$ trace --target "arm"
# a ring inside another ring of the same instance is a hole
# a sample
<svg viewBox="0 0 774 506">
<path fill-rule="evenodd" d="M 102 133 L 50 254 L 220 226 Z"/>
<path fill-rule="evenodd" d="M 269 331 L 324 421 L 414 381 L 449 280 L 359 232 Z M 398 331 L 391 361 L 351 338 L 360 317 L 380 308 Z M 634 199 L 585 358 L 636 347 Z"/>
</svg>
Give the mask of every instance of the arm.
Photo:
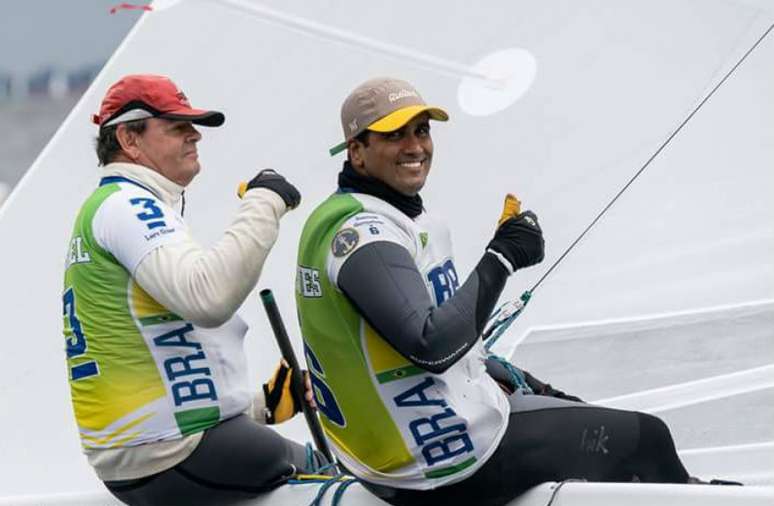
<svg viewBox="0 0 774 506">
<path fill-rule="evenodd" d="M 462 357 L 478 338 L 489 315 L 493 309 L 509 275 L 516 270 L 542 261 L 544 248 L 542 232 L 533 213 L 527 212 L 503 218 L 486 252 L 470 276 L 450 299 L 436 308 L 432 302 L 412 257 L 406 249 L 392 242 L 372 242 L 355 251 L 341 266 L 337 280 L 338 286 L 369 323 L 400 353 L 419 367 L 434 373 L 442 373 Z"/>
<path fill-rule="evenodd" d="M 462 357 L 476 341 L 505 284 L 509 272 L 491 252 L 485 254 L 473 272 L 452 298 L 439 307 L 435 307 L 411 256 L 403 247 L 391 242 L 374 242 L 357 251 L 345 262 L 340 271 L 338 285 L 367 321 L 400 353 L 417 366 L 434 373 L 442 373 Z M 362 279 L 369 279 L 369 283 L 363 283 Z"/>
<path fill-rule="evenodd" d="M 187 320 L 204 327 L 216 327 L 226 322 L 239 307 L 257 282 L 266 259 L 278 235 L 280 218 L 286 213 L 287 206 L 278 194 L 268 189 L 255 189 L 246 193 L 235 219 L 222 238 L 211 249 L 204 249 L 189 236 L 184 240 L 164 245 L 151 251 L 138 265 L 134 277 L 140 286 L 163 306 Z"/>
</svg>

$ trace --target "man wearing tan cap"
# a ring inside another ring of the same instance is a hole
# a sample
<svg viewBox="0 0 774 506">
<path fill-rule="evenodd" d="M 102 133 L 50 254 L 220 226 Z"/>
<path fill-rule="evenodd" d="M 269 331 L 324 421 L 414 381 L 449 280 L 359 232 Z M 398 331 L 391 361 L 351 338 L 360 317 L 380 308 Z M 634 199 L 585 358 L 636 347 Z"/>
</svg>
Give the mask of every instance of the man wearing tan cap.
<svg viewBox="0 0 774 506">
<path fill-rule="evenodd" d="M 97 474 L 115 496 L 127 504 L 160 505 L 224 504 L 274 488 L 299 470 L 314 470 L 303 447 L 285 440 L 263 424 L 287 420 L 300 408 L 289 392 L 289 371 L 284 365 L 256 396 L 251 395 L 242 345 L 247 326 L 235 312 L 255 286 L 269 251 L 277 238 L 281 216 L 301 202 L 297 189 L 274 171 L 263 170 L 248 183 L 234 221 L 214 247 L 206 249 L 196 243 L 182 217 L 182 192 L 201 169 L 196 146 L 202 137 L 195 125 L 215 127 L 224 123 L 223 113 L 193 108 L 181 90 L 167 77 L 154 75 L 128 75 L 109 88 L 93 121 L 99 126 L 96 150 L 103 174 L 98 188 L 87 198 L 76 218 L 67 254 L 63 299 L 64 331 L 72 401 L 84 451 Z"/>
<path fill-rule="evenodd" d="M 297 278 L 297 307 L 322 425 L 341 464 L 363 481 L 370 490 L 392 504 L 503 504 L 538 482 L 576 478 L 595 480 L 626 480 L 686 482 L 688 476 L 677 457 L 667 427 L 653 416 L 591 406 L 541 383 L 526 373 L 487 356 L 480 335 L 510 275 L 543 260 L 544 242 L 535 213 L 518 211 L 515 199 L 509 198 L 495 233 L 477 266 L 464 282 L 456 272 L 448 228 L 425 210 L 419 193 L 428 178 L 434 149 L 429 120 L 446 121 L 449 115 L 441 108 L 427 105 L 412 85 L 399 79 L 379 78 L 362 83 L 344 101 L 341 118 L 345 141 L 332 149 L 331 154 L 347 149 L 348 159 L 338 177 L 338 191 L 319 206 L 307 221 L 300 241 Z"/>
</svg>

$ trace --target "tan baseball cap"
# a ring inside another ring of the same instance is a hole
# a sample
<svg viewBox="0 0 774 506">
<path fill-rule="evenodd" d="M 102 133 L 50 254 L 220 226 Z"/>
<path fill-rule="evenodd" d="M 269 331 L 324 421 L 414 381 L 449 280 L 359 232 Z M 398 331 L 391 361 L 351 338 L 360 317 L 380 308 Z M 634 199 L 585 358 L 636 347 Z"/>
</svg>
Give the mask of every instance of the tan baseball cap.
<svg viewBox="0 0 774 506">
<path fill-rule="evenodd" d="M 361 84 L 351 92 L 342 105 L 341 114 L 342 125 L 345 141 L 329 149 L 331 156 L 335 155 L 346 149 L 348 141 L 366 130 L 381 132 L 389 132 L 399 129 L 420 113 L 427 112 L 433 120 L 447 121 L 449 117 L 446 111 L 438 107 L 428 106 L 413 86 L 409 83 L 402 80 L 382 77 L 369 80 Z"/>
</svg>

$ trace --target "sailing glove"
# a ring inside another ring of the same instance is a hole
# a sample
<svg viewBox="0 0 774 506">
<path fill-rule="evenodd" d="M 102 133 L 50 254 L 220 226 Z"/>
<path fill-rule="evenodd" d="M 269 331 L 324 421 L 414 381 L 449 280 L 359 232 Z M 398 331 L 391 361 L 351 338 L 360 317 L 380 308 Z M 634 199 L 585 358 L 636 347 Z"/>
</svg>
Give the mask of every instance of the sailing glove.
<svg viewBox="0 0 774 506">
<path fill-rule="evenodd" d="M 536 215 L 530 211 L 525 211 L 512 218 L 505 220 L 498 228 L 494 237 L 488 245 L 487 250 L 495 253 L 502 259 L 506 260 L 511 266 L 511 272 L 536 264 L 542 261 L 544 257 L 544 241 L 541 228 L 538 223 Z"/>
<path fill-rule="evenodd" d="M 263 385 L 263 389 L 266 405 L 266 411 L 265 416 L 267 424 L 274 424 L 283 422 L 293 417 L 301 408 L 301 404 L 293 393 L 291 378 L 292 369 L 282 360 L 269 381 Z"/>
<path fill-rule="evenodd" d="M 281 175 L 272 169 L 264 169 L 256 176 L 246 184 L 240 185 L 238 192 L 240 199 L 246 191 L 255 188 L 266 188 L 278 194 L 283 200 L 288 208 L 292 209 L 298 206 L 301 200 L 301 195 L 295 186 L 290 183 Z"/>
</svg>

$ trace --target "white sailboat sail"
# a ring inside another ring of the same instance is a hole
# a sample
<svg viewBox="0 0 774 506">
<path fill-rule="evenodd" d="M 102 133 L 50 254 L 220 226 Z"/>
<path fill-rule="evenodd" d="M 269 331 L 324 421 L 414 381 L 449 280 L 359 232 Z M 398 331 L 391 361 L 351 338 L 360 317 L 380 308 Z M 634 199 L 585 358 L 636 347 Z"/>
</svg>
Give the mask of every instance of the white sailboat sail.
<svg viewBox="0 0 774 506">
<path fill-rule="evenodd" d="M 259 285 L 272 288 L 292 330 L 295 249 L 305 216 L 333 190 L 340 161 L 327 156 L 327 148 L 339 139 L 339 103 L 354 85 L 376 75 L 395 75 L 415 83 L 428 100 L 448 108 L 452 121 L 434 126 L 434 167 L 424 196 L 426 207 L 447 217 L 456 240 L 457 264 L 463 272 L 472 268 L 492 232 L 504 192 L 513 191 L 539 215 L 548 241 L 545 262 L 511 279 L 505 297 L 514 299 L 536 282 L 625 183 L 774 22 L 774 7 L 766 0 L 719 0 L 587 2 L 391 2 L 387 3 L 224 0 L 164 1 L 143 16 L 0 210 L 0 309 L 4 330 L 0 390 L 0 504 L 77 504 L 104 504 L 107 496 L 81 454 L 66 384 L 59 301 L 66 243 L 77 208 L 98 180 L 90 119 L 107 87 L 125 73 L 170 74 L 196 103 L 225 111 L 226 126 L 205 132 L 199 150 L 204 169 L 187 192 L 186 216 L 195 235 L 205 243 L 216 239 L 236 208 L 235 186 L 264 166 L 275 167 L 298 184 L 305 198 L 300 209 L 288 215 Z M 666 419 L 691 473 L 774 486 L 774 255 L 774 199 L 774 99 L 774 34 L 764 39 L 581 242 L 540 285 L 526 309 L 495 349 L 556 385 L 588 400 L 656 412 Z M 256 297 L 239 310 L 251 327 L 246 347 L 255 383 L 267 376 L 279 356 Z M 640 486 L 637 490 L 661 504 L 702 503 L 734 496 L 742 504 L 763 504 L 774 496 L 771 489 L 704 491 Z M 569 484 L 560 491 L 567 504 L 615 503 L 615 485 Z M 313 491 L 284 488 L 252 504 L 297 504 L 315 497 Z M 310 439 L 300 417 L 279 430 L 300 442 Z M 342 504 L 381 504 L 363 490 L 353 486 Z M 544 504 L 553 492 L 548 484 L 513 504 Z"/>
</svg>

